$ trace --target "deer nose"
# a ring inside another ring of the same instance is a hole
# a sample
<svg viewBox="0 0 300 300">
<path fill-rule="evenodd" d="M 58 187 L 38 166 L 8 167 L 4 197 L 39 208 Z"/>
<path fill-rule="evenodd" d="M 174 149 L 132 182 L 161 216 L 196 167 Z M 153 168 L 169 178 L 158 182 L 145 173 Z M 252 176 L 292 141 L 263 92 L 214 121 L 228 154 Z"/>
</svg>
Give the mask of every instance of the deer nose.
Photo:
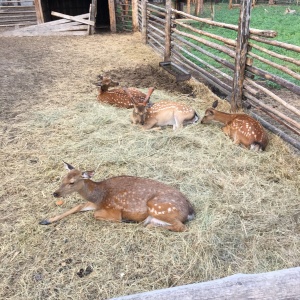
<svg viewBox="0 0 300 300">
<path fill-rule="evenodd" d="M 57 198 L 58 196 L 59 198 L 59 193 L 58 192 L 54 192 L 53 195 L 53 196 Z"/>
</svg>

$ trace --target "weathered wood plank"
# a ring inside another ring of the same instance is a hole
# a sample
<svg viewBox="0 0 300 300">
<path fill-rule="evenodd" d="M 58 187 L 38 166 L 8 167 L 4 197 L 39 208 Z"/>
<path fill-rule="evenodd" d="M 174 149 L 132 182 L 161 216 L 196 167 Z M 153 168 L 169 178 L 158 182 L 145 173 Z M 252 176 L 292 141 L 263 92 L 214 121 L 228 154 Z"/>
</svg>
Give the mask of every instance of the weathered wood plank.
<svg viewBox="0 0 300 300">
<path fill-rule="evenodd" d="M 295 299 L 299 299 L 300 291 L 300 267 L 294 268 L 266 273 L 254 274 L 237 274 L 224 278 L 206 282 L 192 284 L 142 293 L 110 299 L 113 300 L 169 300 L 207 299 L 205 300 L 222 300 L 226 299 L 235 300 L 247 299 L 258 300 L 271 300 L 278 299 L 282 300 Z M 300 150 L 300 143 L 297 144 Z"/>
<path fill-rule="evenodd" d="M 132 0 L 132 28 L 134 32 L 137 32 L 138 30 L 138 0 Z"/>
<path fill-rule="evenodd" d="M 95 25 L 93 21 L 86 20 L 78 16 L 71 16 L 64 14 L 52 11 L 51 14 L 51 15 L 63 18 L 69 20 L 76 21 L 84 24 L 93 26 Z M 89 17 L 89 14 L 88 15 Z"/>
<path fill-rule="evenodd" d="M 65 36 L 74 35 L 78 36 L 87 35 L 86 30 L 84 31 L 65 31 L 61 32 L 47 31 L 40 33 L 42 32 L 17 32 L 11 35 L 12 36 L 16 37 L 33 36 Z M 0 34 L 1 37 L 3 35 L 1 34 Z"/>
<path fill-rule="evenodd" d="M 44 23 L 44 18 L 41 4 L 41 0 L 34 0 L 35 8 L 36 15 L 37 19 L 37 23 L 40 24 Z"/>
<path fill-rule="evenodd" d="M 108 0 L 109 11 L 110 23 L 110 28 L 111 32 L 115 33 L 117 32 L 116 19 L 115 8 L 115 4 L 114 0 Z"/>
</svg>

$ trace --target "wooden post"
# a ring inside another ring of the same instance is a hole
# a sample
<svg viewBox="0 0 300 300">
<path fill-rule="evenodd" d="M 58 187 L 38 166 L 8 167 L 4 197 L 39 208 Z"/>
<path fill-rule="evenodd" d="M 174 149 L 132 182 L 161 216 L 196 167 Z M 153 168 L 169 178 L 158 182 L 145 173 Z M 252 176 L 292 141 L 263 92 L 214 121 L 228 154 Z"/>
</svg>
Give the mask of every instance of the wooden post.
<svg viewBox="0 0 300 300">
<path fill-rule="evenodd" d="M 231 111 L 235 112 L 242 107 L 243 86 L 246 63 L 248 48 L 248 40 L 250 36 L 250 16 L 251 10 L 252 0 L 242 0 L 241 3 L 239 22 L 238 31 L 237 43 L 236 50 L 235 64 L 231 100 Z"/>
<path fill-rule="evenodd" d="M 41 4 L 41 0 L 34 0 L 35 8 L 37 19 L 37 24 L 45 23 L 44 22 L 44 18 Z"/>
<path fill-rule="evenodd" d="M 96 13 L 96 6 L 95 4 L 96 0 L 92 0 L 92 4 L 91 2 L 90 7 L 89 14 L 90 12 L 89 20 L 93 22 L 94 22 L 94 26 L 90 25 L 88 27 L 88 35 L 94 34 L 95 32 Z"/>
<path fill-rule="evenodd" d="M 117 29 L 116 31 L 116 15 L 115 4 L 114 0 L 108 0 L 109 11 L 110 23 L 110 28 L 111 32 L 116 33 Z"/>
<path fill-rule="evenodd" d="M 142 0 L 141 3 L 142 9 L 141 7 L 142 21 L 142 27 L 141 31 L 142 33 L 142 39 L 145 44 L 147 44 L 147 0 Z"/>
<path fill-rule="evenodd" d="M 191 0 L 187 0 L 187 5 L 186 12 L 189 14 L 191 14 Z"/>
<path fill-rule="evenodd" d="M 166 0 L 166 14 L 165 33 L 165 46 L 164 57 L 164 61 L 170 61 L 171 53 L 171 9 L 172 1 L 170 0 Z"/>
<path fill-rule="evenodd" d="M 132 29 L 135 33 L 136 32 L 139 30 L 138 17 L 138 0 L 132 0 Z"/>
<path fill-rule="evenodd" d="M 251 299 L 255 300 L 262 299 L 266 300 L 279 299 L 283 300 L 294 299 L 299 299 L 300 291 L 300 287 L 299 283 L 300 277 L 300 267 L 275 271 L 267 273 L 251 274 L 240 274 L 232 275 L 228 277 L 214 280 L 212 281 L 190 284 L 157 290 L 109 299 L 112 300 L 162 300 L 203 299 L 209 299 L 213 300 L 228 299 L 232 300 Z M 298 150 L 300 146 L 298 142 Z"/>
</svg>

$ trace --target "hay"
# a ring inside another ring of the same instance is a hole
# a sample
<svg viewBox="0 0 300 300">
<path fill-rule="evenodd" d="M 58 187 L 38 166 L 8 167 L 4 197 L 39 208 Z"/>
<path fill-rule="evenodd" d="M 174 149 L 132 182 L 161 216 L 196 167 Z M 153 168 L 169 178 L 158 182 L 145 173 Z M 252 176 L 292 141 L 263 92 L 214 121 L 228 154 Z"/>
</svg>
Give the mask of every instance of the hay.
<svg viewBox="0 0 300 300">
<path fill-rule="evenodd" d="M 148 47 L 141 45 L 139 35 L 99 35 L 85 38 L 0 38 L 1 51 L 6 44 L 6 52 L 0 59 L 0 64 L 8 66 L 0 78 L 2 92 L 1 105 L 5 110 L 1 115 L 1 169 L 2 187 L 0 191 L 1 227 L 1 272 L 0 299 L 105 299 L 122 295 L 219 278 L 237 273 L 254 273 L 299 266 L 299 223 L 297 217 L 299 210 L 299 157 L 276 136 L 270 134 L 270 144 L 265 153 L 255 153 L 234 145 L 220 130 L 220 125 L 190 125 L 174 133 L 170 127 L 160 131 L 143 132 L 129 122 L 130 111 L 99 104 L 96 100 L 96 90 L 93 84 L 99 73 L 112 74 L 126 86 L 138 86 L 145 92 L 150 85 L 157 86 L 152 100 L 165 99 L 189 102 L 201 115 L 216 97 L 205 87 L 194 82 L 176 84 L 173 78 L 157 67 L 159 60 Z M 116 224 L 94 220 L 91 212 L 79 213 L 49 226 L 38 226 L 39 220 L 56 215 L 74 206 L 82 200 L 78 195 L 68 196 L 62 206 L 56 206 L 52 195 L 64 173 L 62 159 L 81 169 L 96 169 L 95 181 L 122 174 L 152 178 L 177 187 L 188 197 L 195 207 L 197 214 L 196 219 L 188 223 L 189 232 L 179 233 L 147 229 L 138 224 Z M 220 107 L 227 107 L 226 103 L 220 99 Z"/>
</svg>

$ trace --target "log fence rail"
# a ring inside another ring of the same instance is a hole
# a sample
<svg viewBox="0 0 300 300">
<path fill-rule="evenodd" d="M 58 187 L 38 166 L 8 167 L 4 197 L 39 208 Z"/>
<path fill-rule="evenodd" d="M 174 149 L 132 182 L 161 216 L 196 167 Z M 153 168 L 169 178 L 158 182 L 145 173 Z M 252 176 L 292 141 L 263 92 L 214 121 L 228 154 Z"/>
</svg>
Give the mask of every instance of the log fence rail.
<svg viewBox="0 0 300 300">
<path fill-rule="evenodd" d="M 148 44 L 166 61 L 172 61 L 188 69 L 195 78 L 200 78 L 224 94 L 231 103 L 231 110 L 235 111 L 242 107 L 246 109 L 251 107 L 248 113 L 260 120 L 264 126 L 278 135 L 300 150 L 300 101 L 291 102 L 283 97 L 279 90 L 284 90 L 300 100 L 300 78 L 299 69 L 300 61 L 294 54 L 300 53 L 300 46 L 274 40 L 278 33 L 274 31 L 250 28 L 248 23 L 243 25 L 243 21 L 250 19 L 250 13 L 251 1 L 241 1 L 241 11 L 239 25 L 226 24 L 199 17 L 171 8 L 171 1 L 167 0 L 165 7 L 149 3 L 145 0 L 140 0 L 138 6 L 138 21 L 143 41 Z M 235 32 L 236 39 L 218 35 L 212 32 L 216 27 Z M 286 50 L 284 55 L 277 52 L 278 47 Z M 271 88 L 274 86 L 280 89 Z"/>
</svg>

